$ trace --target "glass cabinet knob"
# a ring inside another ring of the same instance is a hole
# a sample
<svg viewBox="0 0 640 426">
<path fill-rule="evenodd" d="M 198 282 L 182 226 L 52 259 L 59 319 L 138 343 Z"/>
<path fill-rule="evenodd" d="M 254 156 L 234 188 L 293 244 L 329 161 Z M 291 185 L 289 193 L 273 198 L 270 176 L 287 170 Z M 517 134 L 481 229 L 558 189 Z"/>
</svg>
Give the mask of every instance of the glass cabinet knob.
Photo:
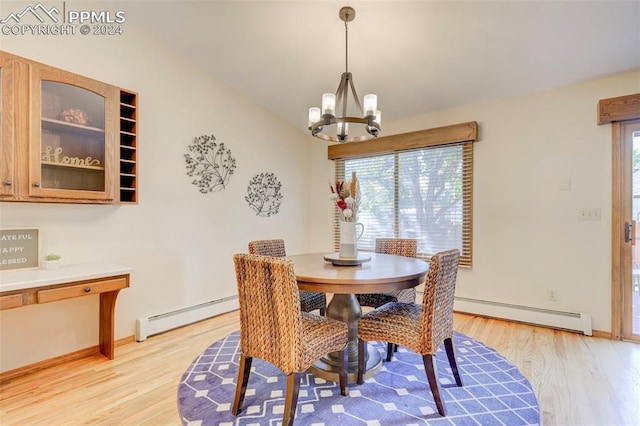
<svg viewBox="0 0 640 426">
<path fill-rule="evenodd" d="M 35 187 L 39 187 L 41 186 L 40 182 L 34 182 L 33 185 Z"/>
<path fill-rule="evenodd" d="M 10 186 L 12 185 L 12 181 L 10 180 L 5 180 L 3 183 L 5 184 L 3 185 Z"/>
</svg>

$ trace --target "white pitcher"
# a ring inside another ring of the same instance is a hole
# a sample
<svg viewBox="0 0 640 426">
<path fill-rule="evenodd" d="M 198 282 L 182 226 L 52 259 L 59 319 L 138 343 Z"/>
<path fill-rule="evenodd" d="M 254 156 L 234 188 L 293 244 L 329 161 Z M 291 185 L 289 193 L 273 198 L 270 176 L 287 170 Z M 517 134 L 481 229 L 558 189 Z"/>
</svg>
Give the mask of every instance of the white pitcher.
<svg viewBox="0 0 640 426">
<path fill-rule="evenodd" d="M 357 241 L 360 239 L 364 232 L 364 224 L 357 222 L 351 222 L 341 221 L 340 226 L 340 243 L 339 258 L 357 258 Z M 361 227 L 359 234 L 356 234 L 356 225 Z"/>
</svg>

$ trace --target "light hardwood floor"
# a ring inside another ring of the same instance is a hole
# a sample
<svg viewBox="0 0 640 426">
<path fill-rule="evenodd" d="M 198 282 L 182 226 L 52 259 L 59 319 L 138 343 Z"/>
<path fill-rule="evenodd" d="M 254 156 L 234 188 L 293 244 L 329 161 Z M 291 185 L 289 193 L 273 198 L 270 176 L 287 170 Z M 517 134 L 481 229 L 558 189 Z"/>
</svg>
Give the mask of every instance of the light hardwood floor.
<svg viewBox="0 0 640 426">
<path fill-rule="evenodd" d="M 197 355 L 213 342 L 238 328 L 237 311 L 153 337 L 142 343 L 130 343 L 116 348 L 116 357 L 112 362 L 98 355 L 70 362 L 26 375 L 0 384 L 0 425 L 177 425 L 181 424 L 177 409 L 177 386 L 183 373 Z M 518 367 L 531 382 L 539 400 L 544 425 L 640 425 L 640 345 L 584 336 L 566 332 L 461 314 L 455 314 L 455 329 L 494 348 Z"/>
</svg>

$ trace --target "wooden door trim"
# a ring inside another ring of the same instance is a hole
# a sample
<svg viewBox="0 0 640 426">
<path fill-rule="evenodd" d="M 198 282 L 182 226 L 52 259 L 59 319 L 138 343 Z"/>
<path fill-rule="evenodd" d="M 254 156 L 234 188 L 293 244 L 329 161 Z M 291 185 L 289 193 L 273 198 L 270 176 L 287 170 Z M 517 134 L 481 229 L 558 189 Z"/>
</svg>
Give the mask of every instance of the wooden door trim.
<svg viewBox="0 0 640 426">
<path fill-rule="evenodd" d="M 612 126 L 612 235 L 611 243 L 612 247 L 611 292 L 611 337 L 615 340 L 620 340 L 622 331 L 622 285 L 625 281 L 625 269 L 622 263 L 626 256 L 624 250 L 624 232 L 619 231 L 624 228 L 625 210 L 625 201 L 623 196 L 624 192 L 623 188 L 629 184 L 630 179 L 624 176 L 624 167 L 622 167 L 624 157 L 622 144 L 624 142 L 620 136 L 620 124 L 615 122 Z"/>
<path fill-rule="evenodd" d="M 630 251 L 632 247 L 624 242 L 624 223 L 631 220 L 631 202 L 624 195 L 629 193 L 632 183 L 631 168 L 629 164 L 632 154 L 629 146 L 625 144 L 626 124 L 637 123 L 640 118 L 640 94 L 635 94 L 600 100 L 598 104 L 598 125 L 612 123 L 612 232 L 611 245 L 612 249 L 611 278 L 611 339 L 621 340 L 625 334 L 623 327 L 623 315 L 629 315 L 623 310 L 624 296 L 623 285 L 631 281 Z"/>
</svg>

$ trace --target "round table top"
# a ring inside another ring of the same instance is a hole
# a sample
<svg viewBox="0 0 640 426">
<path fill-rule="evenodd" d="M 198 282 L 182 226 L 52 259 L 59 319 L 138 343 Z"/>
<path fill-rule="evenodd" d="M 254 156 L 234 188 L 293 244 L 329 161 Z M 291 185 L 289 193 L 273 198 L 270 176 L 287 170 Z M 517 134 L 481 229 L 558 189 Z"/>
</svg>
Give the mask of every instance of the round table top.
<svg viewBox="0 0 640 426">
<path fill-rule="evenodd" d="M 401 256 L 367 252 L 372 260 L 357 266 L 335 266 L 330 262 L 323 259 L 328 253 L 315 253 L 286 256 L 294 262 L 294 269 L 299 288 L 305 290 L 339 294 L 357 294 L 387 292 L 400 290 L 417 286 L 423 281 L 430 265 L 423 260 Z"/>
</svg>

